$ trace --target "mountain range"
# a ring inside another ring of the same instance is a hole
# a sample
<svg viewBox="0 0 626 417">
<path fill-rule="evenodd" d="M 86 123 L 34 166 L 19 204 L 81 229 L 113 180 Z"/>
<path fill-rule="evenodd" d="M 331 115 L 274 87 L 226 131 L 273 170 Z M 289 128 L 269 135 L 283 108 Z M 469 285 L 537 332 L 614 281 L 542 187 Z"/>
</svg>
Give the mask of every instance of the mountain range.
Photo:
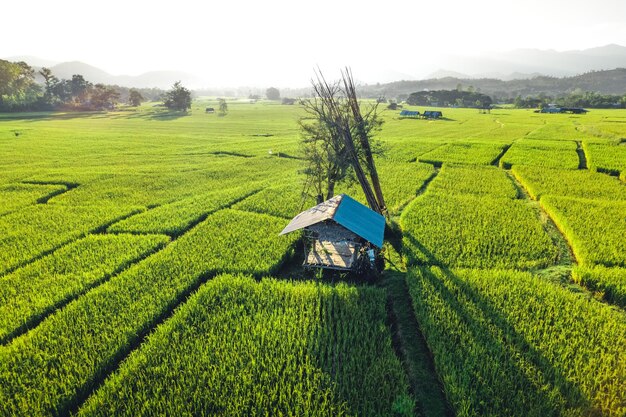
<svg viewBox="0 0 626 417">
<path fill-rule="evenodd" d="M 95 84 L 100 83 L 110 85 L 116 85 L 128 87 L 145 88 L 153 88 L 169 89 L 177 81 L 181 81 L 183 85 L 193 88 L 198 88 L 204 86 L 201 78 L 189 73 L 177 71 L 151 71 L 136 76 L 120 75 L 113 75 L 97 67 L 81 62 L 77 61 L 57 63 L 56 62 L 29 56 L 16 56 L 5 59 L 12 62 L 23 61 L 27 63 L 37 71 L 43 67 L 48 67 L 57 78 L 62 79 L 71 79 L 74 74 L 81 74 L 86 80 Z M 43 83 L 43 78 L 37 73 L 37 80 Z"/>
<path fill-rule="evenodd" d="M 448 56 L 427 64 L 432 68 L 441 68 L 426 76 L 417 74 L 426 74 L 421 67 L 383 70 L 372 68 L 364 70 L 363 74 L 357 77 L 362 84 L 388 83 L 400 80 L 416 81 L 422 79 L 461 80 L 488 79 L 506 81 L 534 79 L 541 76 L 558 77 L 572 77 L 592 71 L 611 70 L 618 68 L 626 68 L 626 47 L 613 44 L 582 50 L 562 51 L 531 49 L 518 49 L 510 51 L 478 56 Z M 68 79 L 74 74 L 81 74 L 89 82 L 143 88 L 156 87 L 166 89 L 171 87 L 174 82 L 179 81 L 189 88 L 200 88 L 206 86 L 207 82 L 197 75 L 186 72 L 174 71 L 151 71 L 137 76 L 113 75 L 101 69 L 78 61 L 61 63 L 30 56 L 15 56 L 4 58 L 10 61 L 25 61 L 37 70 L 43 66 L 50 68 L 56 77 Z M 398 66 L 413 57 L 398 57 Z M 212 85 L 220 85 L 219 80 L 213 80 Z M 250 84 L 245 80 L 240 80 L 241 85 Z"/>
</svg>

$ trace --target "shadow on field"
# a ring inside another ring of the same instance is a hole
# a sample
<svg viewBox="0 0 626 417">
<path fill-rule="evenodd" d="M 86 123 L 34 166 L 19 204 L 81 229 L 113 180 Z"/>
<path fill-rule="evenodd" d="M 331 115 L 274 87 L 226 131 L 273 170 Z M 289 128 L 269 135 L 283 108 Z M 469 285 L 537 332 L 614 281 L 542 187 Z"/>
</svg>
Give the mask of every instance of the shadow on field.
<svg viewBox="0 0 626 417">
<path fill-rule="evenodd" d="M 0 116 L 0 121 L 10 120 L 13 121 L 34 122 L 43 121 L 66 120 L 81 119 L 107 118 L 107 112 L 64 112 L 62 113 L 46 112 L 44 113 L 22 113 L 14 115 L 4 115 Z"/>
<path fill-rule="evenodd" d="M 146 120 L 169 121 L 174 120 L 191 115 L 191 113 L 183 111 L 172 111 L 164 109 L 155 110 L 146 111 L 144 110 L 133 112 L 116 113 L 109 116 L 112 119 L 135 119 Z"/>
<path fill-rule="evenodd" d="M 520 333 L 510 323 L 498 305 L 446 266 L 413 237 L 406 233 L 405 237 L 413 247 L 419 249 L 428 261 L 424 262 L 413 258 L 406 281 L 419 280 L 410 284 L 416 316 L 434 357 L 438 372 L 446 383 L 445 389 L 457 412 L 465 411 L 475 415 L 519 415 L 524 409 L 530 415 L 556 415 L 567 409 L 584 410 L 594 416 L 590 402 L 575 384 L 567 379 L 562 369 L 556 367 Z M 433 265 L 439 266 L 442 275 L 436 274 L 429 268 Z"/>
</svg>

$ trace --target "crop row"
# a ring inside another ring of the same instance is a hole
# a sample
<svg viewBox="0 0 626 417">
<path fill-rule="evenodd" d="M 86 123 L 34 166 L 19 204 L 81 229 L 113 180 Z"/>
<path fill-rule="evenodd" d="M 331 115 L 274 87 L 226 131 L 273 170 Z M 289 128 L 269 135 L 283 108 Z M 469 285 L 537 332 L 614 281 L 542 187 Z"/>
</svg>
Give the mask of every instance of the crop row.
<svg viewBox="0 0 626 417">
<path fill-rule="evenodd" d="M 302 211 L 307 209 L 316 203 L 311 197 L 303 198 L 303 182 L 295 182 L 289 183 L 286 185 L 268 187 L 244 199 L 233 206 L 233 208 L 240 210 L 269 214 L 275 216 L 290 219 Z"/>
<path fill-rule="evenodd" d="M 171 161 L 160 155 L 161 160 L 157 161 L 158 165 L 142 167 L 142 170 L 128 170 L 127 163 L 119 167 L 109 168 L 109 175 L 84 184 L 52 200 L 50 203 L 68 205 L 137 205 L 145 207 L 152 207 L 169 203 L 209 192 L 239 187 L 243 184 L 254 184 L 267 179 L 268 172 L 281 172 L 281 168 L 289 175 L 295 175 L 298 162 L 288 158 L 265 157 L 245 158 L 226 155 L 222 156 L 212 155 L 212 149 L 189 155 L 178 155 Z"/>
<path fill-rule="evenodd" d="M 389 162 L 415 162 L 419 156 L 432 150 L 444 144 L 440 141 L 436 140 L 430 141 L 414 141 L 414 138 L 401 137 L 395 138 L 389 136 L 394 134 L 392 128 L 385 129 L 385 147 L 384 158 L 379 159 L 380 163 Z M 407 143 L 410 138 L 411 142 Z"/>
<path fill-rule="evenodd" d="M 48 204 L 43 204 L 28 207 L 0 218 L 0 275 L 25 263 L 45 253 L 94 231 L 98 230 L 113 222 L 134 212 L 139 212 L 142 208 L 123 206 L 108 207 L 104 206 L 63 206 Z"/>
<path fill-rule="evenodd" d="M 505 149 L 507 145 L 500 142 L 455 142 L 437 148 L 420 156 L 418 160 L 421 162 L 432 163 L 438 165 L 445 163 L 480 165 L 491 165 Z"/>
<path fill-rule="evenodd" d="M 407 401 L 411 410 L 406 377 L 391 347 L 389 330 L 386 325 L 385 295 L 382 289 L 312 283 L 294 283 L 265 279 L 258 283 L 251 278 L 222 275 L 204 285 L 136 351 L 122 365 L 85 404 L 77 414 L 82 416 L 197 415 L 347 416 L 394 416 L 393 407 Z"/>
<path fill-rule="evenodd" d="M 403 246 L 411 264 L 444 265 L 454 267 L 500 268 L 519 268 L 523 269 L 549 266 L 557 259 L 557 250 L 531 207 L 521 200 L 513 200 L 509 198 L 480 197 L 469 195 L 447 195 L 437 194 L 429 192 L 413 201 L 404 211 L 401 218 L 401 225 L 404 233 Z"/>
<path fill-rule="evenodd" d="M 579 159 L 576 152 L 577 144 L 573 141 L 545 141 L 526 139 L 522 139 L 515 142 L 505 154 L 500 161 L 500 166 L 505 167 L 524 165 L 535 166 L 547 168 L 577 169 L 579 165 Z"/>
<path fill-rule="evenodd" d="M 389 213 L 394 214 L 398 214 L 403 207 L 416 197 L 417 193 L 428 180 L 432 178 L 435 173 L 433 166 L 429 164 L 402 162 L 386 162 L 378 165 L 378 171 L 385 201 Z M 358 182 L 348 187 L 339 187 L 340 191 L 348 194 L 364 204 L 366 204 L 366 200 Z"/>
<path fill-rule="evenodd" d="M 626 201 L 609 201 L 580 199 L 565 197 L 546 196 L 541 199 L 540 203 L 567 238 L 579 262 L 587 266 L 596 264 L 626 267 L 626 246 L 623 241 L 626 234 Z"/>
<path fill-rule="evenodd" d="M 613 143 L 583 143 L 584 148 L 588 159 L 588 166 L 592 169 L 605 172 L 616 175 L 621 175 L 621 179 L 626 181 L 626 143 L 622 142 L 621 144 Z"/>
<path fill-rule="evenodd" d="M 208 214 L 229 206 L 235 202 L 258 190 L 259 185 L 251 184 L 247 186 L 238 187 L 233 189 L 219 190 L 201 194 L 163 205 L 128 218 L 109 227 L 107 231 L 116 233 L 120 232 L 166 234 L 172 236 L 179 236 Z"/>
<path fill-rule="evenodd" d="M 591 267 L 581 266 L 577 266 L 573 269 L 572 276 L 574 281 L 584 286 L 593 291 L 601 292 L 604 299 L 609 302 L 620 306 L 626 309 L 626 268 L 609 268 L 602 266 L 595 266 Z"/>
<path fill-rule="evenodd" d="M 122 357 L 126 355 L 147 331 L 205 279 L 222 271 L 243 272 L 259 275 L 271 273 L 290 252 L 296 236 L 277 237 L 286 221 L 268 216 L 231 210 L 224 210 L 216 213 L 162 250 L 127 269 L 46 318 L 39 326 L 0 349 L 0 415 L 30 416 L 66 414 L 79 403 Z"/>
<path fill-rule="evenodd" d="M 538 200 L 541 196 L 549 195 L 575 197 L 591 199 L 614 200 L 626 200 L 626 185 L 618 179 L 607 175 L 587 170 L 562 170 L 525 166 L 514 166 L 511 171 L 517 179 L 524 187 L 533 199 Z"/>
<path fill-rule="evenodd" d="M 66 189 L 64 185 L 46 184 L 32 184 L 19 183 L 0 186 L 0 215 L 7 213 L 25 206 L 31 205 L 36 203 L 42 198 L 62 191 Z"/>
<path fill-rule="evenodd" d="M 51 254 L 0 278 L 0 341 L 29 326 L 64 302 L 87 290 L 126 266 L 163 246 L 169 240 L 166 236 L 100 235 L 92 235 L 65 246 Z"/>
<path fill-rule="evenodd" d="M 576 293 L 526 272 L 498 270 L 451 270 L 435 268 L 413 268 L 406 277 L 417 319 L 433 354 L 436 368 L 443 381 L 445 390 L 458 416 L 587 416 L 591 415 L 622 416 L 626 413 L 626 351 L 622 348 L 626 343 L 626 317 L 623 311 L 612 308 L 581 293 Z"/>
<path fill-rule="evenodd" d="M 518 192 L 512 180 L 508 177 L 504 171 L 496 167 L 490 166 L 469 166 L 444 164 L 436 178 L 429 185 L 429 192 L 445 195 L 469 194 L 477 196 L 507 197 L 515 200 L 518 196 Z"/>
</svg>

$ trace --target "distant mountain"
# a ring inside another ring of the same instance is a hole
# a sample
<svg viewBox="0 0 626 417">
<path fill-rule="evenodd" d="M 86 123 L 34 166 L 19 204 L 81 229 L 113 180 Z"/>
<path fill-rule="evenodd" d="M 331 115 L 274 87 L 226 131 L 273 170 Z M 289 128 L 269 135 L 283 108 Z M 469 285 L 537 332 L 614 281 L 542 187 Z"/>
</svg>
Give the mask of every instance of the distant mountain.
<svg viewBox="0 0 626 417">
<path fill-rule="evenodd" d="M 201 78 L 189 73 L 177 71 L 151 71 L 137 76 L 119 75 L 113 75 L 97 67 L 78 61 L 57 63 L 47 60 L 29 56 L 14 56 L 5 59 L 12 62 L 23 61 L 27 63 L 37 72 L 43 67 L 48 67 L 57 78 L 62 79 L 71 79 L 73 75 L 78 74 L 82 75 L 86 80 L 94 84 L 101 83 L 111 85 L 116 85 L 128 87 L 145 88 L 154 88 L 169 89 L 177 81 L 181 81 L 183 85 L 190 89 L 204 87 Z M 36 80 L 43 84 L 43 78 L 38 74 L 36 74 Z"/>
<path fill-rule="evenodd" d="M 385 84 L 361 86 L 360 91 L 365 97 L 380 97 L 395 98 L 401 95 L 407 95 L 414 92 L 429 90 L 453 90 L 460 84 L 464 90 L 471 86 L 475 90 L 499 99 L 513 98 L 519 95 L 524 96 L 535 95 L 542 93 L 552 96 L 567 94 L 577 89 L 584 91 L 592 91 L 604 94 L 626 95 L 626 68 L 618 68 L 613 70 L 591 71 L 580 75 L 569 77 L 561 77 L 539 76 L 528 79 L 516 79 L 508 81 L 492 78 L 485 78 L 475 79 L 450 77 L 415 81 L 399 81 Z"/>
<path fill-rule="evenodd" d="M 446 70 L 442 69 L 438 69 L 438 70 L 430 74 L 425 78 L 430 79 L 435 79 L 452 77 L 453 78 L 463 78 L 465 79 L 474 78 L 466 74 L 455 71 Z"/>
<path fill-rule="evenodd" d="M 451 57 L 443 58 L 440 64 L 444 71 L 449 73 L 460 72 L 470 76 L 460 78 L 496 78 L 506 80 L 510 80 L 518 78 L 516 74 L 543 75 L 560 77 L 571 76 L 595 70 L 607 70 L 617 68 L 626 68 L 626 47 L 612 44 L 606 46 L 580 50 L 558 52 L 553 50 L 525 49 L 519 49 L 501 53 L 490 54 L 489 56 Z"/>
<path fill-rule="evenodd" d="M 82 75 L 86 80 L 95 83 L 108 83 L 108 81 L 112 76 L 112 75 L 96 67 L 77 61 L 70 62 L 64 62 L 50 67 L 50 69 L 55 76 L 60 79 L 71 79 L 73 75 L 78 74 Z"/>
<path fill-rule="evenodd" d="M 13 56 L 5 58 L 4 59 L 11 62 L 18 62 L 22 61 L 28 63 L 32 67 L 50 67 L 58 64 L 58 61 L 54 61 L 32 56 Z"/>
<path fill-rule="evenodd" d="M 189 73 L 177 71 L 150 71 L 137 76 L 112 76 L 107 83 L 117 85 L 141 88 L 150 88 L 154 87 L 164 89 L 169 89 L 176 81 L 180 81 L 185 87 L 192 88 L 199 88 L 203 86 L 203 82 L 201 78 Z"/>
<path fill-rule="evenodd" d="M 54 66 L 50 68 L 53 74 L 59 78 L 70 79 L 75 74 L 81 74 L 87 80 L 93 83 L 99 83 L 141 88 L 150 88 L 154 87 L 164 89 L 168 89 L 177 81 L 181 81 L 183 85 L 189 88 L 197 88 L 203 86 L 200 78 L 188 73 L 176 71 L 154 71 L 135 76 L 121 75 L 118 76 L 112 75 L 98 68 L 81 62 L 66 62 Z"/>
</svg>

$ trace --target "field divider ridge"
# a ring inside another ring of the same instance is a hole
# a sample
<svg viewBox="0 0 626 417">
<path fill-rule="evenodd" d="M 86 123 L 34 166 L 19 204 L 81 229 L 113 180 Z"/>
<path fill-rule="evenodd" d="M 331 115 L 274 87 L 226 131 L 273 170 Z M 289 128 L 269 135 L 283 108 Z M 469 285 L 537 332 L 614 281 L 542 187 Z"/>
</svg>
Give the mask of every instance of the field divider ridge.
<svg viewBox="0 0 626 417">
<path fill-rule="evenodd" d="M 503 146 L 502 150 L 498 155 L 491 163 L 491 165 L 496 166 L 496 167 L 500 165 L 500 161 L 502 157 L 506 154 L 509 149 L 511 148 L 512 144 L 507 144 Z"/>
<path fill-rule="evenodd" d="M 385 271 L 386 278 L 383 285 L 387 293 L 386 309 L 392 342 L 392 348 L 400 361 L 409 382 L 409 390 L 416 402 L 416 414 L 426 417 L 454 417 L 454 412 L 446 397 L 443 383 L 435 368 L 433 355 L 427 344 L 418 322 L 410 299 L 406 282 L 406 272 L 389 270 Z"/>
<path fill-rule="evenodd" d="M 81 185 L 79 183 L 63 181 L 34 181 L 27 180 L 23 181 L 20 181 L 24 184 L 39 185 L 57 185 L 66 187 L 66 190 L 60 190 L 52 192 L 44 196 L 37 199 L 37 204 L 48 204 L 49 200 L 53 198 L 68 192 L 73 189 L 74 189 Z"/>
<path fill-rule="evenodd" d="M 106 229 L 113 224 L 123 220 L 141 212 L 141 210 L 133 210 L 131 213 L 120 216 L 103 224 L 97 226 L 77 236 L 59 244 L 50 249 L 42 251 L 33 257 L 26 260 L 0 273 L 0 278 L 14 272 L 19 269 L 39 260 L 44 257 L 52 254 L 58 250 L 79 240 L 82 239 L 91 234 L 101 234 L 106 233 Z"/>
<path fill-rule="evenodd" d="M 526 201 L 528 205 L 534 209 L 541 224 L 559 251 L 558 259 L 555 265 L 561 265 L 570 267 L 579 264 L 571 245 L 563 232 L 558 226 L 555 221 L 546 210 L 542 206 L 540 200 L 536 200 L 531 197 L 523 182 L 511 170 L 505 170 L 505 172 L 518 190 L 519 193 L 518 198 Z"/>
<path fill-rule="evenodd" d="M 77 391 L 77 394 L 66 411 L 64 412 L 68 415 L 76 415 L 78 411 L 91 395 L 93 395 L 105 382 L 112 374 L 118 370 L 125 358 L 140 347 L 147 339 L 160 325 L 173 316 L 179 306 L 183 305 L 190 297 L 194 293 L 204 284 L 222 272 L 214 270 L 198 276 L 195 281 L 168 304 L 164 308 L 161 313 L 155 316 L 154 320 L 145 324 L 131 340 L 128 345 L 118 350 L 107 362 L 104 367 L 98 370 L 96 377 L 83 387 Z"/>
<path fill-rule="evenodd" d="M 0 338 L 0 345 L 7 345 L 13 340 L 21 336 L 37 327 L 42 322 L 51 315 L 60 310 L 72 302 L 83 296 L 114 278 L 129 268 L 162 250 L 171 243 L 172 239 L 168 236 L 169 241 L 164 244 L 157 246 L 153 249 L 145 252 L 139 256 L 122 263 L 111 272 L 104 275 L 99 279 L 87 285 L 80 291 L 52 305 L 39 315 L 23 323 L 23 325 L 14 331 L 8 334 L 4 337 Z M 82 238 L 63 246 L 68 246 L 82 239 Z"/>
<path fill-rule="evenodd" d="M 579 158 L 579 162 L 578 169 L 581 170 L 588 170 L 588 167 L 586 153 L 581 141 L 575 141 L 577 147 L 576 151 Z"/>
</svg>

